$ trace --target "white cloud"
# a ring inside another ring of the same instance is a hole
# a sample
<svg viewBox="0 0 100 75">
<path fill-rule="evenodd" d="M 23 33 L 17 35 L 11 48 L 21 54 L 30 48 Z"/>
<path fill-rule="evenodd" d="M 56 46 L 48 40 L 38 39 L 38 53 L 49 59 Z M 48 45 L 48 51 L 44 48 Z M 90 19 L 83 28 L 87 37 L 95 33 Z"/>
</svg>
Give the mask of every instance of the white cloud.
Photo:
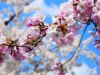
<svg viewBox="0 0 100 75">
<path fill-rule="evenodd" d="M 91 70 L 86 64 L 82 63 L 81 67 L 74 66 L 70 72 L 65 75 L 71 75 L 71 72 L 74 72 L 75 74 L 76 75 L 90 75 L 91 71 Z"/>
<path fill-rule="evenodd" d="M 55 13 L 56 15 L 59 9 L 58 6 L 53 4 L 50 6 L 47 5 L 44 0 L 34 0 L 30 5 L 24 8 L 24 12 L 27 12 L 31 10 L 38 10 L 36 11 L 40 10 L 38 11 L 43 12 L 51 16 L 55 15 Z M 40 11 L 41 10 L 43 11 Z"/>
</svg>

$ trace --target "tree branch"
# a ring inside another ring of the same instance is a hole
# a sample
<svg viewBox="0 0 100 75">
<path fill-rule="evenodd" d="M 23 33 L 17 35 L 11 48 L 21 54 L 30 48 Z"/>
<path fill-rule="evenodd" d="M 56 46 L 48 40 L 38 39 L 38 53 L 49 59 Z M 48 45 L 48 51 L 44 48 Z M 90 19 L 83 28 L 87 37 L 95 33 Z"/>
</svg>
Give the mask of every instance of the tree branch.
<svg viewBox="0 0 100 75">
<path fill-rule="evenodd" d="M 32 51 L 35 46 L 37 46 L 38 43 L 42 41 L 43 37 L 47 34 L 45 32 L 44 34 L 40 36 L 38 40 L 34 43 L 33 44 L 32 48 L 25 52 Z"/>
<path fill-rule="evenodd" d="M 17 14 L 13 14 L 8 21 L 5 21 L 4 23 L 7 27 L 8 23 L 9 23 L 13 20 L 16 15 Z"/>
<path fill-rule="evenodd" d="M 75 55 L 77 51 L 80 46 L 84 35 L 88 26 L 87 24 L 84 30 L 79 43 L 77 48 L 76 49 L 76 50 L 72 56 L 68 61 L 63 64 L 63 65 L 67 64 L 71 59 L 72 61 L 72 59 Z"/>
</svg>

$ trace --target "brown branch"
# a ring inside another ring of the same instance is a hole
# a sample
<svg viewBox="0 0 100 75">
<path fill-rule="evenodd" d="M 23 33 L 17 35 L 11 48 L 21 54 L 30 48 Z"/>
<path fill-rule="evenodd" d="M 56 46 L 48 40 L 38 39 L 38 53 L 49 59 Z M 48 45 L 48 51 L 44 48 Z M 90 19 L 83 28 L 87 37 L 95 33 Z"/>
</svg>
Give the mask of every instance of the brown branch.
<svg viewBox="0 0 100 75">
<path fill-rule="evenodd" d="M 28 49 L 26 52 L 32 51 L 34 47 L 36 47 L 38 43 L 42 41 L 43 37 L 47 34 L 45 33 L 43 34 L 39 37 L 37 38 L 39 38 L 36 42 L 32 44 L 32 47 L 24 46 L 26 45 L 20 46 L 16 45 L 16 43 L 18 40 L 18 39 L 12 42 L 13 43 L 9 45 L 5 44 L 0 45 L 0 46 L 4 45 L 10 47 L 15 47 L 13 46 L 18 47 L 24 47 Z"/>
<path fill-rule="evenodd" d="M 32 51 L 34 47 L 36 47 L 38 43 L 42 41 L 43 37 L 47 34 L 45 33 L 41 35 L 38 40 L 34 43 L 33 44 L 32 48 L 25 52 L 27 52 Z"/>
</svg>

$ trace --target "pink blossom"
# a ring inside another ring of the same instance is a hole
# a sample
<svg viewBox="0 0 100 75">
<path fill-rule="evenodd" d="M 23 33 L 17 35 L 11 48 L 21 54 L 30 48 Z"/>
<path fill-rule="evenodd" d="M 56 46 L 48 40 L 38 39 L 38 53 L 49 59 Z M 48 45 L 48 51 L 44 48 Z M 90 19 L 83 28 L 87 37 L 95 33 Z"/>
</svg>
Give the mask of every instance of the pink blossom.
<svg viewBox="0 0 100 75">
<path fill-rule="evenodd" d="M 39 22 L 38 18 L 35 18 L 34 23 L 34 25 L 38 25 L 39 23 Z"/>
<path fill-rule="evenodd" d="M 100 24 L 99 22 L 100 20 L 100 12 L 98 10 L 98 13 L 94 13 L 92 16 L 93 20 L 97 23 Z"/>
<path fill-rule="evenodd" d="M 2 45 L 1 47 L 0 45 L 0 63 L 3 63 L 6 53 L 6 52 L 8 48 L 7 47 Z"/>
<path fill-rule="evenodd" d="M 78 20 L 85 21 L 86 19 L 86 17 L 88 17 L 93 13 L 92 9 L 94 5 L 94 0 L 73 0 L 72 4 L 73 2 L 73 8 L 75 15 L 75 16 Z"/>
<path fill-rule="evenodd" d="M 61 11 L 60 13 L 59 11 L 59 19 L 61 19 L 65 16 L 65 12 Z"/>
<path fill-rule="evenodd" d="M 66 45 L 68 41 L 67 40 L 66 38 L 62 37 L 63 38 L 59 38 L 61 39 L 57 41 L 57 44 L 60 46 Z"/>
<path fill-rule="evenodd" d="M 30 27 L 28 30 L 29 37 L 34 37 L 34 38 L 38 37 L 40 33 L 40 29 L 37 27 Z"/>
<path fill-rule="evenodd" d="M 58 74 L 59 75 L 65 75 L 64 71 L 60 70 Z"/>
<path fill-rule="evenodd" d="M 56 33 L 52 33 L 52 41 L 56 42 L 60 40 L 61 37 L 62 39 L 62 34 L 59 32 L 54 32 Z"/>
<path fill-rule="evenodd" d="M 60 70 L 58 69 L 60 68 L 56 65 L 54 65 L 50 68 L 54 71 Z"/>
<path fill-rule="evenodd" d="M 100 45 L 98 44 L 100 44 L 100 40 L 95 40 L 94 44 L 95 48 L 100 49 Z"/>
<path fill-rule="evenodd" d="M 94 48 L 100 49 L 100 46 L 97 44 L 93 45 L 96 47 Z"/>
<path fill-rule="evenodd" d="M 100 60 L 100 56 L 98 56 L 98 60 Z"/>
<path fill-rule="evenodd" d="M 63 26 L 59 25 L 57 28 L 57 29 L 56 33 L 53 33 L 52 36 L 52 41 L 57 42 L 55 43 L 59 46 L 68 45 L 66 44 L 71 44 L 74 39 L 74 38 L 76 34 L 79 29 L 79 27 L 74 25 L 70 26 L 66 27 L 68 26 L 65 26 L 61 25 Z"/>
<path fill-rule="evenodd" d="M 56 62 L 52 67 L 51 69 L 54 71 L 58 71 L 58 75 L 65 75 L 64 71 L 63 70 L 63 66 L 60 62 Z"/>
<path fill-rule="evenodd" d="M 30 18 L 28 18 L 27 25 L 29 27 L 33 26 L 32 25 L 32 19 Z"/>
<path fill-rule="evenodd" d="M 39 26 L 39 24 L 41 21 L 42 23 L 45 17 L 45 15 L 36 13 L 37 14 L 35 14 L 31 17 L 28 18 L 27 25 L 28 27 L 35 26 Z"/>
<path fill-rule="evenodd" d="M 94 5 L 94 0 L 85 0 L 85 5 L 88 7 L 93 7 Z"/>
<path fill-rule="evenodd" d="M 18 50 L 17 51 L 13 51 L 12 55 L 14 59 L 20 61 L 25 59 L 25 55 L 24 57 L 21 52 Z"/>
<path fill-rule="evenodd" d="M 93 10 L 93 14 L 92 17 L 95 22 L 99 24 L 100 24 L 99 20 L 100 22 L 100 1 L 98 0 L 97 1 L 95 4 L 95 5 L 92 10 Z"/>
<path fill-rule="evenodd" d="M 39 22 L 38 18 L 34 18 L 33 20 L 30 16 L 30 18 L 28 18 L 27 25 L 29 27 L 33 26 L 37 26 L 39 23 Z"/>
<path fill-rule="evenodd" d="M 60 69 L 61 63 L 55 59 L 55 63 L 52 67 L 51 69 L 55 71 L 59 71 Z"/>
</svg>

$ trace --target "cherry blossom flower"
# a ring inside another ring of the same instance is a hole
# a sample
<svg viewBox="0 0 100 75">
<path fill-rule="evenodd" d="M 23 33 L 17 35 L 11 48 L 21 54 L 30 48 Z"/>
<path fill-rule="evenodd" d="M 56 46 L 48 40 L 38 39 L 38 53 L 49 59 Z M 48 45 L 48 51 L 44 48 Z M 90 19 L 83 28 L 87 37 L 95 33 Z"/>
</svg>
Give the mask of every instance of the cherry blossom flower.
<svg viewBox="0 0 100 75">
<path fill-rule="evenodd" d="M 30 27 L 28 30 L 28 35 L 31 37 L 37 38 L 38 37 L 40 33 L 40 29 L 37 27 Z"/>
<path fill-rule="evenodd" d="M 97 49 L 100 49 L 100 45 L 98 44 L 100 44 L 100 40 L 95 40 L 94 45 Z"/>
<path fill-rule="evenodd" d="M 0 45 L 0 63 L 3 63 L 5 60 L 6 52 L 8 48 L 6 46 L 2 45 L 1 47 Z"/>
<path fill-rule="evenodd" d="M 100 60 L 100 56 L 98 56 L 98 60 Z"/>
<path fill-rule="evenodd" d="M 41 21 L 42 23 L 45 17 L 45 15 L 36 13 L 37 14 L 35 14 L 31 17 L 28 18 L 27 25 L 29 27 L 34 26 L 38 26 Z"/>
<path fill-rule="evenodd" d="M 99 25 L 100 24 L 99 20 L 100 22 L 100 9 L 99 4 L 100 6 L 100 1 L 98 0 L 97 1 L 95 4 L 95 5 L 92 10 L 93 10 L 93 14 L 92 17 L 95 22 Z"/>
<path fill-rule="evenodd" d="M 63 66 L 60 62 L 56 62 L 52 67 L 51 69 L 54 71 L 57 71 L 58 73 L 58 75 L 65 75 L 63 68 Z"/>
<path fill-rule="evenodd" d="M 81 21 L 86 21 L 86 18 L 90 16 L 93 12 L 92 9 L 94 5 L 94 0 L 83 0 L 85 1 L 81 0 L 74 0 L 72 1 L 73 7 L 73 9 L 75 14 L 75 18 L 76 18 Z"/>
<path fill-rule="evenodd" d="M 21 52 L 18 50 L 17 51 L 13 51 L 12 55 L 14 59 L 20 61 L 25 59 L 25 55 L 24 57 Z"/>
</svg>

